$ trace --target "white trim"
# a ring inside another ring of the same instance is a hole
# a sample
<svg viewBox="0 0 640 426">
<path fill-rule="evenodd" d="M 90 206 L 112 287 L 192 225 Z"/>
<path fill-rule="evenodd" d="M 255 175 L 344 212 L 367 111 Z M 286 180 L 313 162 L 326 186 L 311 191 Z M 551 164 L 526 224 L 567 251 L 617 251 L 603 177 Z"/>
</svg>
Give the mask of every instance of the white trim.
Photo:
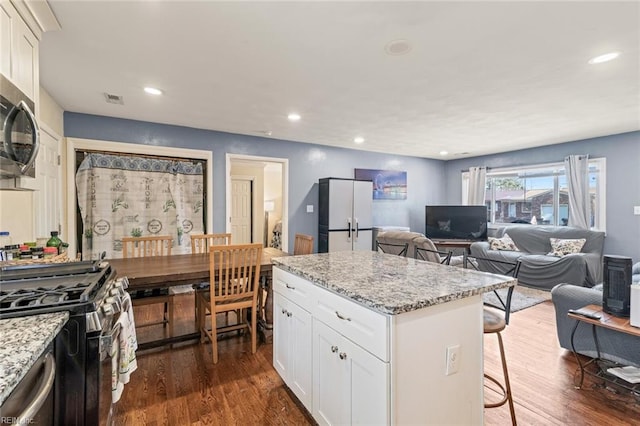
<svg viewBox="0 0 640 426">
<path fill-rule="evenodd" d="M 280 163 L 282 166 L 282 244 L 282 250 L 288 252 L 288 215 L 289 193 L 288 189 L 289 175 L 289 160 L 285 158 L 267 157 L 226 153 L 225 187 L 226 195 L 225 224 L 226 232 L 231 232 L 231 225 L 230 221 L 231 209 L 231 161 L 234 160 L 260 162 Z"/>
<path fill-rule="evenodd" d="M 69 238 L 69 253 L 76 253 L 77 248 L 76 221 L 75 207 L 77 203 L 77 198 L 75 184 L 75 150 L 92 150 L 108 152 L 162 156 L 167 156 L 181 158 L 197 159 L 206 161 L 206 168 L 207 174 L 205 180 L 207 198 L 206 202 L 207 206 L 206 228 L 208 233 L 213 231 L 213 155 L 211 151 L 159 146 L 155 146 L 89 139 L 67 138 L 66 161 L 67 165 L 66 171 L 67 201 L 66 221 Z"/>
</svg>

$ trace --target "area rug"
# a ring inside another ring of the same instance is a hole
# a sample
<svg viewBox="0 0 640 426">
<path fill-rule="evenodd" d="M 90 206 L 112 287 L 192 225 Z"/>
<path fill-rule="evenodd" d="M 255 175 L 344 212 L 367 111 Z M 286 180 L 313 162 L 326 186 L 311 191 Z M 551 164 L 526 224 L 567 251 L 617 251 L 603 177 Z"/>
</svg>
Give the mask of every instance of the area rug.
<svg viewBox="0 0 640 426">
<path fill-rule="evenodd" d="M 511 312 L 516 312 L 551 299 L 551 295 L 549 291 L 534 289 L 522 286 L 516 286 L 511 300 Z M 483 300 L 485 304 L 501 309 L 503 308 L 495 293 L 493 292 L 483 294 Z M 504 302 L 506 302 L 507 289 L 496 290 Z"/>
</svg>

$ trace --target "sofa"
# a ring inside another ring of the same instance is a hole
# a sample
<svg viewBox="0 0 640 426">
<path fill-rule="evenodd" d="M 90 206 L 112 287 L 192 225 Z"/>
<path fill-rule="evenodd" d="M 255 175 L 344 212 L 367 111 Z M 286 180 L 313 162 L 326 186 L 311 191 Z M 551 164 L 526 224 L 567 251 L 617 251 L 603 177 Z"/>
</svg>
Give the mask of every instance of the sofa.
<svg viewBox="0 0 640 426">
<path fill-rule="evenodd" d="M 513 225 L 496 228 L 492 232 L 489 241 L 475 242 L 470 246 L 470 255 L 489 259 L 512 262 L 521 261 L 518 277 L 519 284 L 550 291 L 558 283 L 567 283 L 579 286 L 592 287 L 602 281 L 602 269 L 604 238 L 604 232 L 561 226 L 519 225 Z M 560 256 L 552 255 L 551 238 L 563 240 L 586 239 L 580 252 Z M 488 272 L 504 274 L 509 266 L 478 260 L 479 269 Z M 495 244 L 510 241 L 514 244 Z M 495 248 L 490 247 L 493 241 Z M 497 237 L 498 241 L 491 240 Z"/>
<path fill-rule="evenodd" d="M 602 305 L 602 284 L 589 288 L 563 283 L 555 286 L 551 291 L 552 302 L 555 309 L 558 340 L 561 347 L 571 351 L 571 333 L 576 321 L 567 316 L 569 309 L 578 309 L 590 304 Z M 597 333 L 601 357 L 622 364 L 640 366 L 640 340 L 637 336 L 633 336 L 618 332 L 598 326 Z M 576 331 L 574 342 L 577 352 L 593 358 L 597 357 L 597 353 L 591 327 L 580 325 Z M 632 281 L 640 284 L 640 262 L 634 265 L 632 273 Z"/>
<path fill-rule="evenodd" d="M 438 248 L 424 234 L 416 232 L 398 231 L 385 231 L 378 233 L 376 240 L 381 243 L 400 245 L 407 244 L 407 250 L 404 257 L 414 258 L 416 246 L 428 250 L 435 250 Z M 426 256 L 426 260 L 433 262 L 440 262 L 444 259 L 436 253 L 427 253 L 422 256 Z M 463 262 L 462 256 L 452 256 L 449 265 L 454 266 L 462 266 Z M 403 247 L 388 247 L 384 252 L 388 254 L 399 254 Z"/>
</svg>

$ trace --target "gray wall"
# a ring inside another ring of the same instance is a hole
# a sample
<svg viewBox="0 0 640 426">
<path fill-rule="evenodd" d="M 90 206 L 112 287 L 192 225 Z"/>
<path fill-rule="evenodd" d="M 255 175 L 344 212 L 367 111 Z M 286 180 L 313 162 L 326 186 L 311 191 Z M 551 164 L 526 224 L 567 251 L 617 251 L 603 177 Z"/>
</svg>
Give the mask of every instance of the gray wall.
<svg viewBox="0 0 640 426">
<path fill-rule="evenodd" d="M 390 225 L 409 226 L 413 231 L 424 232 L 424 205 L 429 204 L 442 204 L 447 198 L 443 185 L 445 166 L 443 161 L 376 153 L 234 134 L 169 125 L 66 112 L 64 116 L 64 136 L 71 137 L 142 144 L 156 146 L 167 146 L 213 151 L 213 232 L 223 232 L 225 228 L 225 154 L 229 153 L 289 159 L 289 247 L 293 247 L 293 237 L 296 232 L 314 235 L 317 244 L 318 179 L 325 177 L 354 177 L 354 168 L 400 170 L 407 171 L 408 199 L 398 201 L 374 200 L 373 225 Z M 314 213 L 306 213 L 306 204 L 315 205 Z"/>
<path fill-rule="evenodd" d="M 568 154 L 588 154 L 592 158 L 606 157 L 606 223 L 605 254 L 614 254 L 632 257 L 635 262 L 640 261 L 640 215 L 633 215 L 633 206 L 640 206 L 640 131 L 627 133 L 572 142 L 467 159 L 448 161 L 445 166 L 446 186 L 446 202 L 452 204 L 461 203 L 461 171 L 466 170 L 471 166 L 486 166 L 492 168 L 511 167 L 545 163 L 562 162 Z"/>
</svg>

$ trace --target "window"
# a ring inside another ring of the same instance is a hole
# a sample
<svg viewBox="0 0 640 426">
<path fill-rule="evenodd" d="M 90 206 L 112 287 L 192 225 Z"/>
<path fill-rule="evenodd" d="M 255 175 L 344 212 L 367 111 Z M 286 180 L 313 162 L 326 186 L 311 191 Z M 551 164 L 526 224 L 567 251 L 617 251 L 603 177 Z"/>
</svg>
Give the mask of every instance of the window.
<svg viewBox="0 0 640 426">
<path fill-rule="evenodd" d="M 492 223 L 535 223 L 545 225 L 553 225 L 566 226 L 568 222 L 569 209 L 567 180 L 565 174 L 564 163 L 553 163 L 519 168 L 491 169 L 487 171 L 486 193 L 485 198 L 488 209 L 488 221 Z M 605 230 L 605 175 L 606 159 L 601 158 L 589 160 L 589 179 L 591 198 L 591 227 L 600 230 Z M 466 201 L 468 188 L 468 172 L 462 172 L 462 199 Z"/>
</svg>

